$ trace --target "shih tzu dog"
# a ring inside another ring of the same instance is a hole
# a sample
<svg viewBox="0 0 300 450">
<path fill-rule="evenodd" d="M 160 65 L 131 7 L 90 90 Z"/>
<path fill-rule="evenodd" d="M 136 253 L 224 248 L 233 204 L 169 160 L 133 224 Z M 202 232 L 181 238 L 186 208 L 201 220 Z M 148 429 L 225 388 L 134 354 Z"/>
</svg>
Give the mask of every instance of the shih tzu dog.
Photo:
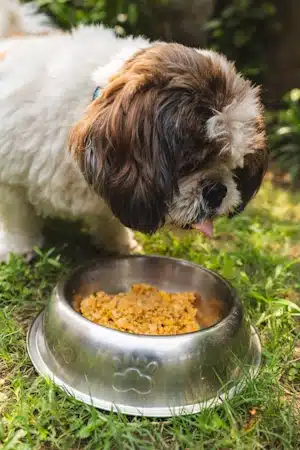
<svg viewBox="0 0 300 450">
<path fill-rule="evenodd" d="M 42 243 L 42 219 L 46 216 L 82 220 L 97 245 L 118 252 L 128 252 L 136 246 L 131 229 L 151 234 L 168 223 L 186 229 L 195 228 L 211 236 L 213 220 L 222 215 L 230 217 L 241 212 L 260 187 L 268 160 L 263 113 L 258 89 L 240 75 L 225 57 L 212 51 L 185 47 L 174 43 L 151 43 L 143 38 L 117 38 L 113 31 L 99 26 L 80 27 L 69 34 L 60 33 L 29 5 L 21 6 L 14 1 L 1 0 L 0 11 L 0 162 L 0 260 L 6 260 L 10 253 L 25 254 Z"/>
</svg>

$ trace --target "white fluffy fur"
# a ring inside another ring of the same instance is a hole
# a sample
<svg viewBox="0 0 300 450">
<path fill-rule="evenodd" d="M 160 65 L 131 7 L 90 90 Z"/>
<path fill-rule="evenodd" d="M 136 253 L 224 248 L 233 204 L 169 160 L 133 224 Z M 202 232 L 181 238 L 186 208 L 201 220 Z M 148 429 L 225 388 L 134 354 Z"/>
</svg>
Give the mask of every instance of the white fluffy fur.
<svg viewBox="0 0 300 450">
<path fill-rule="evenodd" d="M 131 233 L 114 217 L 102 199 L 91 191 L 78 168 L 67 151 L 67 140 L 71 126 L 80 118 L 91 101 L 94 89 L 98 85 L 106 82 L 106 74 L 101 80 L 101 67 L 104 75 L 113 57 L 128 46 L 131 54 L 148 41 L 140 39 L 117 39 L 112 30 L 96 27 L 81 27 L 70 34 L 52 35 L 41 37 L 29 37 L 0 40 L 0 52 L 7 52 L 4 59 L 0 64 L 0 260 L 6 260 L 10 252 L 23 253 L 32 250 L 33 246 L 41 244 L 40 216 L 52 216 L 71 219 L 82 219 L 90 229 L 96 243 L 111 250 L 126 252 L 136 246 Z M 31 23 L 33 33 L 41 23 L 41 17 L 28 15 L 28 9 L 20 8 L 17 13 L 22 17 L 21 23 Z M 7 3 L 0 2 L 0 17 L 3 24 L 8 13 Z M 97 84 L 93 79 L 93 72 L 98 73 Z M 35 24 L 33 17 L 38 18 Z"/>
<path fill-rule="evenodd" d="M 237 73 L 233 78 L 231 73 L 235 70 L 232 63 L 228 61 L 225 57 L 215 52 L 207 50 L 199 50 L 199 52 L 205 56 L 210 58 L 218 63 L 224 73 L 225 76 L 233 80 L 233 91 L 237 94 L 232 102 L 220 111 L 215 111 L 215 115 L 207 121 L 207 133 L 210 140 L 220 139 L 224 140 L 224 145 L 220 152 L 223 153 L 230 153 L 232 165 L 230 168 L 243 167 L 245 155 L 251 153 L 251 141 L 255 135 L 256 119 L 260 112 L 258 102 L 258 88 L 253 88 L 250 83 L 244 79 Z M 243 92 L 242 96 L 238 94 L 239 92 Z"/>
<path fill-rule="evenodd" d="M 123 65 L 133 54 L 139 50 L 149 47 L 150 45 L 149 41 L 148 41 L 143 38 L 137 38 L 133 39 L 128 37 L 126 40 L 126 46 L 122 47 L 120 50 L 109 63 L 104 66 L 106 67 L 101 66 L 96 69 L 92 76 L 93 80 L 97 86 L 104 87 L 108 83 L 110 78 L 120 70 Z"/>
</svg>

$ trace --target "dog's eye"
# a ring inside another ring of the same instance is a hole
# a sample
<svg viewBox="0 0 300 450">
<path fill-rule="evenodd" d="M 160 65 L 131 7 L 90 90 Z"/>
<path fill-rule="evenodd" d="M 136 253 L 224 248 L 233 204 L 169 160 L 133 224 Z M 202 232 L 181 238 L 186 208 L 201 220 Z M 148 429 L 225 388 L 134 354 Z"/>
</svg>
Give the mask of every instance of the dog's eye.
<svg viewBox="0 0 300 450">
<path fill-rule="evenodd" d="M 94 92 L 93 95 L 93 100 L 94 100 L 99 96 L 101 92 L 101 88 L 99 87 L 97 87 Z"/>
</svg>

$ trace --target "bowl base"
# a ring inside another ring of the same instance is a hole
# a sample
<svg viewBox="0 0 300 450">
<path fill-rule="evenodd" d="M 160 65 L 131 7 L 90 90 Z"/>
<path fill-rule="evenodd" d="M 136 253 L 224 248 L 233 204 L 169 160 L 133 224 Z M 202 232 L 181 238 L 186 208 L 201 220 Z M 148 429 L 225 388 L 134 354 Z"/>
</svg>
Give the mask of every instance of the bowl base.
<svg viewBox="0 0 300 450">
<path fill-rule="evenodd" d="M 61 377 L 57 375 L 59 367 L 55 366 L 55 362 L 51 360 L 46 345 L 43 332 L 43 321 L 44 311 L 42 311 L 34 321 L 28 332 L 27 339 L 27 349 L 31 360 L 38 373 L 44 377 L 49 379 L 69 395 L 87 404 L 92 405 L 100 409 L 108 411 L 120 412 L 129 415 L 151 417 L 167 417 L 191 414 L 195 414 L 204 409 L 213 407 L 220 404 L 225 400 L 229 400 L 244 388 L 249 380 L 257 375 L 261 362 L 261 346 L 259 337 L 257 332 L 251 325 L 251 339 L 250 346 L 252 355 L 250 364 L 245 370 L 245 376 L 232 387 L 226 391 L 221 393 L 216 397 L 204 402 L 186 405 L 180 405 L 173 407 L 153 407 L 137 408 L 131 405 L 117 404 L 103 400 L 98 397 L 92 397 L 83 392 L 79 391 L 76 387 L 65 383 Z"/>
</svg>

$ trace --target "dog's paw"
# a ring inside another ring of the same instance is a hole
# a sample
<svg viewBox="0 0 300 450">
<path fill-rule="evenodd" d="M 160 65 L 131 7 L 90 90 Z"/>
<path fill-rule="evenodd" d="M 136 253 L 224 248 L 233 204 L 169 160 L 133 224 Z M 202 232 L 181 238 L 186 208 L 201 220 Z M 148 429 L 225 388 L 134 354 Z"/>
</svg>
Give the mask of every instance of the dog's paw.
<svg viewBox="0 0 300 450">
<path fill-rule="evenodd" d="M 142 246 L 137 242 L 134 236 L 134 233 L 130 230 L 124 229 L 119 235 L 113 236 L 106 236 L 104 240 L 103 237 L 100 241 L 98 235 L 96 240 L 94 236 L 93 242 L 100 250 L 104 250 L 112 254 L 121 255 L 125 255 L 131 253 L 138 254 L 143 252 Z"/>
<path fill-rule="evenodd" d="M 119 241 L 118 249 L 118 253 L 121 254 L 129 254 L 127 253 L 139 254 L 143 252 L 143 248 L 142 247 L 137 241 L 133 232 L 132 230 L 126 229 L 126 235 L 123 240 Z"/>
<path fill-rule="evenodd" d="M 142 247 L 134 238 L 127 239 L 129 240 L 111 243 L 107 246 L 107 250 L 112 253 L 120 255 L 133 254 L 139 254 L 143 252 L 143 248 Z"/>
<path fill-rule="evenodd" d="M 6 263 L 10 260 L 10 255 L 13 254 L 25 257 L 26 262 L 32 262 L 32 261 L 36 255 L 34 251 L 34 247 L 39 247 L 43 244 L 43 240 L 41 236 L 37 237 L 20 235 L 20 234 L 11 233 L 1 230 L 0 233 L 0 262 Z"/>
<path fill-rule="evenodd" d="M 139 244 L 136 240 L 133 235 L 132 235 L 129 240 L 127 251 L 130 253 L 138 254 L 143 253 L 143 249 L 142 245 Z"/>
</svg>

